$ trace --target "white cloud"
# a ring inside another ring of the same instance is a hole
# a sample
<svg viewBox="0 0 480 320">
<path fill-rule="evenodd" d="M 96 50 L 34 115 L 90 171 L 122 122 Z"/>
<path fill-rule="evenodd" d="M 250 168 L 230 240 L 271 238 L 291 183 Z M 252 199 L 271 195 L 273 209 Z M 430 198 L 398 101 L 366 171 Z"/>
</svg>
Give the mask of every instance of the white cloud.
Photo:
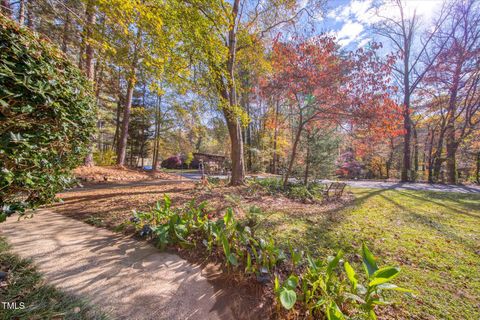
<svg viewBox="0 0 480 320">
<path fill-rule="evenodd" d="M 358 42 L 357 47 L 359 48 L 364 47 L 367 43 L 371 41 L 371 38 L 366 38 L 362 39 L 362 40 Z"/>
<path fill-rule="evenodd" d="M 351 21 L 347 21 L 337 33 L 337 37 L 339 41 L 338 41 L 341 46 L 345 46 L 357 39 L 364 29 L 364 26 L 360 23 Z"/>
<path fill-rule="evenodd" d="M 369 26 L 382 20 L 382 17 L 393 18 L 400 18 L 400 12 L 394 1 L 390 0 L 352 0 L 347 4 L 331 10 L 326 14 L 327 18 L 331 19 L 340 24 L 340 29 L 337 33 L 340 45 L 346 46 L 355 40 L 359 46 L 365 45 Z M 415 14 L 420 17 L 423 21 L 422 25 L 427 28 L 435 15 L 441 8 L 443 4 L 446 0 L 403 0 L 404 14 L 405 18 L 410 18 Z"/>
<path fill-rule="evenodd" d="M 352 0 L 350 3 L 330 11 L 327 16 L 338 21 L 343 21 L 347 19 L 360 22 L 364 24 L 371 24 L 377 22 L 381 19 L 379 16 L 394 18 L 400 16 L 399 10 L 394 1 L 385 0 L 374 2 L 371 0 Z M 445 0 L 403 0 L 404 13 L 407 18 L 412 17 L 414 13 L 424 18 L 429 21 L 433 18 L 436 12 L 440 10 Z"/>
</svg>

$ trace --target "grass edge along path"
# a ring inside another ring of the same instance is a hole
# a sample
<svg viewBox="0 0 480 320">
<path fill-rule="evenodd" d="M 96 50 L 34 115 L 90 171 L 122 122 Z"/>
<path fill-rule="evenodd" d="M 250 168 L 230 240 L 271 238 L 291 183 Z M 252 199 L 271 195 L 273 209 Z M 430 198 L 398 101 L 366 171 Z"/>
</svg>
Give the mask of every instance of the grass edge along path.
<svg viewBox="0 0 480 320">
<path fill-rule="evenodd" d="M 84 299 L 65 293 L 46 283 L 42 275 L 30 259 L 24 259 L 10 252 L 10 247 L 5 237 L 0 236 L 0 271 L 7 272 L 7 279 L 0 283 L 0 319 L 62 319 L 77 320 L 84 319 L 107 320 L 109 317 L 90 304 Z M 9 309 L 3 302 L 10 302 L 10 307 L 17 306 Z"/>
</svg>

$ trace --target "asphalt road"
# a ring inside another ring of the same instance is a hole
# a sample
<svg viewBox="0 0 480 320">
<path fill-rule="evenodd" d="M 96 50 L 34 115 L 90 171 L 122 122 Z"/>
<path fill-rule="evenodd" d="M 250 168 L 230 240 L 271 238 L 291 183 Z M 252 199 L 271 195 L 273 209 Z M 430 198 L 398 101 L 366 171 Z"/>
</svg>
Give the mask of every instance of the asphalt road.
<svg viewBox="0 0 480 320">
<path fill-rule="evenodd" d="M 381 181 L 359 180 L 346 180 L 341 182 L 343 182 L 352 187 L 357 188 L 389 189 L 398 190 L 408 190 L 431 191 L 449 192 L 466 193 L 476 193 L 480 194 L 480 186 L 468 185 L 470 186 L 460 185 L 432 184 L 424 183 L 412 183 L 390 182 Z M 182 173 L 180 175 L 186 178 L 194 180 L 198 180 L 202 177 L 200 173 L 193 173 Z M 213 177 L 224 179 L 228 177 L 224 175 L 214 175 L 210 177 Z M 318 180 L 322 183 L 328 183 L 333 182 L 330 180 Z M 267 177 L 257 176 L 258 179 L 263 179 Z"/>
</svg>

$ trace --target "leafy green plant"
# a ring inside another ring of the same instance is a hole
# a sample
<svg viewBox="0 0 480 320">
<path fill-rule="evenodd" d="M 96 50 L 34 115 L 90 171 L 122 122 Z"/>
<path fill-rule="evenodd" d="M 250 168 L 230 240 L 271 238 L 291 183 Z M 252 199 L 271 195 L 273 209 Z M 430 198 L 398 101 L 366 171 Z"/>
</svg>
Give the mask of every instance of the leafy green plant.
<svg viewBox="0 0 480 320">
<path fill-rule="evenodd" d="M 288 192 L 288 196 L 293 199 L 303 201 L 310 200 L 314 200 L 314 196 L 308 189 L 305 185 L 294 185 L 296 186 L 292 186 Z"/>
<path fill-rule="evenodd" d="M 288 245 L 289 252 L 288 256 L 276 244 L 274 240 L 255 237 L 252 232 L 252 224 L 248 219 L 241 221 L 235 220 L 233 208 L 227 209 L 223 217 L 215 220 L 208 214 L 206 201 L 197 206 L 193 200 L 184 208 L 172 209 L 170 199 L 166 194 L 162 203 L 158 202 L 155 208 L 147 212 L 135 212 L 131 220 L 140 235 L 154 239 L 160 248 L 176 244 L 206 249 L 207 253 L 222 257 L 227 269 L 256 276 L 257 281 L 264 283 L 274 282 L 274 292 L 281 307 L 288 311 L 294 309 L 314 318 L 341 319 L 376 319 L 375 307 L 389 303 L 384 295 L 386 291 L 410 292 L 391 283 L 398 275 L 400 270 L 395 267 L 385 267 L 379 268 L 373 255 L 364 243 L 362 247 L 363 264 L 366 276 L 366 284 L 362 284 L 351 264 L 343 260 L 344 254 L 342 250 L 325 261 L 307 256 L 305 262 L 303 252 Z M 281 276 L 288 268 L 289 276 L 281 282 Z M 258 208 L 253 207 L 250 211 L 254 214 L 258 213 Z"/>
<path fill-rule="evenodd" d="M 296 287 L 297 287 L 299 281 L 298 277 L 294 275 L 290 275 L 281 285 L 278 278 L 279 277 L 275 277 L 274 288 L 275 293 L 283 307 L 288 310 L 292 309 L 297 301 Z"/>
<path fill-rule="evenodd" d="M 269 194 L 271 195 L 282 194 L 292 199 L 300 201 L 320 201 L 322 198 L 322 192 L 324 188 L 323 184 L 312 182 L 307 185 L 302 184 L 298 183 L 288 183 L 286 187 L 283 186 L 283 180 L 276 178 L 267 178 L 263 179 L 257 179 L 249 181 L 249 189 L 252 193 L 256 194 L 258 192 L 257 188 L 261 188 Z"/>
<path fill-rule="evenodd" d="M 75 181 L 71 176 L 71 170 L 80 164 L 83 159 L 95 128 L 96 109 L 91 84 L 77 67 L 59 50 L 27 29 L 0 15 L 0 196 L 0 222 L 15 212 L 23 213 L 27 208 L 34 208 L 53 201 L 57 192 L 72 185 Z"/>
<path fill-rule="evenodd" d="M 134 212 L 131 220 L 140 236 L 154 239 L 158 247 L 163 249 L 169 245 L 178 244 L 186 246 L 196 246 L 201 242 L 210 254 L 214 250 L 223 254 L 226 266 L 230 268 L 241 269 L 250 274 L 256 274 L 260 282 L 270 279 L 271 270 L 286 257 L 282 250 L 277 247 L 273 240 L 266 241 L 252 235 L 251 227 L 246 223 L 241 223 L 236 220 L 232 208 L 227 209 L 223 219 L 211 220 L 206 210 L 206 202 L 197 206 L 193 201 L 188 204 L 186 208 L 172 209 L 170 199 L 166 194 L 162 203 L 158 202 L 155 208 L 146 212 Z"/>
<path fill-rule="evenodd" d="M 359 283 L 355 272 L 351 265 L 346 261 L 344 265 L 345 272 L 351 285 L 351 289 L 347 296 L 350 299 L 355 303 L 357 303 L 361 308 L 367 314 L 369 319 L 377 319 L 374 308 L 377 305 L 386 305 L 391 303 L 386 298 L 384 293 L 391 290 L 409 293 L 411 290 L 399 287 L 396 284 L 389 283 L 399 275 L 400 269 L 397 267 L 386 266 L 386 267 L 379 268 L 373 255 L 364 242 L 362 246 L 362 252 L 363 264 L 367 281 L 365 285 Z"/>
<path fill-rule="evenodd" d="M 380 306 L 391 303 L 386 300 L 384 293 L 393 290 L 403 292 L 410 292 L 410 290 L 399 287 L 389 282 L 398 276 L 400 270 L 395 267 L 385 267 L 379 268 L 373 255 L 364 243 L 362 249 L 363 264 L 367 278 L 365 286 L 361 284 L 353 267 L 347 262 L 343 262 L 344 252 L 340 250 L 335 257 L 329 257 L 326 262 L 307 256 L 307 267 L 303 273 L 289 277 L 281 286 L 279 278 L 275 278 L 275 292 L 280 303 L 285 309 L 290 310 L 296 302 L 300 308 L 306 314 L 314 316 L 326 315 L 327 319 L 376 319 L 375 306 Z M 349 314 L 344 314 L 343 310 L 344 306 L 348 306 Z M 298 281 L 288 281 L 288 279 L 298 279 Z M 340 267 L 343 263 L 343 273 Z M 291 291 L 295 292 L 294 296 Z"/>
</svg>

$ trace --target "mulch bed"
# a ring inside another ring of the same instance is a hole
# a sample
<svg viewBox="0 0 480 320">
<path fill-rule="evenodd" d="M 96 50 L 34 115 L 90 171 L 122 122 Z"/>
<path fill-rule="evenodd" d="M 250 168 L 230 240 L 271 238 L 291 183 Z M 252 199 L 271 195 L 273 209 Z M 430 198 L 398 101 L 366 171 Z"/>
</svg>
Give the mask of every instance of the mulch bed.
<svg viewBox="0 0 480 320">
<path fill-rule="evenodd" d="M 80 180 L 86 182 L 102 183 L 109 182 L 115 182 L 126 181 L 130 182 L 135 181 L 141 181 L 158 179 L 165 180 L 179 180 L 183 178 L 180 176 L 159 171 L 149 171 L 113 166 L 91 166 L 93 167 L 80 166 L 74 170 L 74 175 Z"/>
</svg>

